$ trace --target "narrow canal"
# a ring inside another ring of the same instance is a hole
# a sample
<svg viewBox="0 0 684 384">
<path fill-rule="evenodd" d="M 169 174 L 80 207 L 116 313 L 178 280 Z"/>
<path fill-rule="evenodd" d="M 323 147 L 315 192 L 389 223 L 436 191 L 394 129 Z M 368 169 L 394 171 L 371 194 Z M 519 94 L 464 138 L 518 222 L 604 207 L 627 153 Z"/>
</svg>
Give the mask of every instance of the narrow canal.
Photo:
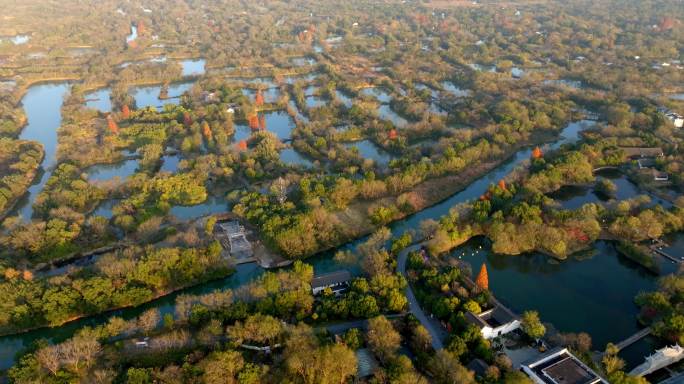
<svg viewBox="0 0 684 384">
<path fill-rule="evenodd" d="M 477 267 L 484 262 L 490 267 L 493 293 L 507 304 L 519 311 L 534 309 L 539 311 L 542 319 L 553 322 L 560 331 L 587 331 L 594 339 L 596 347 L 601 347 L 604 342 L 621 340 L 636 329 L 635 315 L 637 310 L 632 301 L 636 291 L 652 289 L 656 278 L 619 257 L 609 243 L 598 243 L 594 254 L 590 257 L 557 263 L 537 255 L 503 257 L 482 251 L 467 260 Z M 129 319 L 137 316 L 147 309 L 156 308 L 163 313 L 173 313 L 175 298 L 181 293 L 200 294 L 219 289 L 235 288 L 261 275 L 264 271 L 254 263 L 237 266 L 236 273 L 227 278 L 189 288 L 140 306 L 78 320 L 57 328 L 40 330 L 0 338 L 0 370 L 13 365 L 15 353 L 38 339 L 44 338 L 54 342 L 66 339 L 83 326 L 101 324 L 114 315 Z M 517 152 L 512 158 L 444 201 L 391 225 L 392 234 L 398 235 L 408 230 L 418 230 L 421 220 L 441 218 L 453 205 L 479 197 L 488 186 L 504 177 L 531 155 L 531 149 L 524 149 Z M 43 134 L 32 137 L 51 149 L 53 159 L 56 140 L 55 130 L 61 123 L 59 108 L 66 85 L 50 88 L 33 87 L 24 99 L 24 105 L 30 125 L 40 123 Z M 360 273 L 359 266 L 342 264 L 332 257 L 336 252 L 332 251 L 307 259 L 318 274 L 345 267 L 355 274 Z M 573 122 L 564 128 L 559 139 L 549 147 L 556 148 L 563 144 L 577 141 L 585 122 Z M 366 238 L 360 238 L 337 249 L 353 249 Z M 474 243 L 470 243 L 454 251 L 454 257 L 471 249 Z M 216 208 L 222 210 L 228 208 L 223 204 L 217 204 Z"/>
<path fill-rule="evenodd" d="M 33 214 L 33 204 L 36 198 L 51 175 L 52 169 L 56 162 L 57 136 L 57 130 L 61 124 L 61 108 L 63 99 L 69 88 L 69 84 L 63 83 L 55 84 L 50 83 L 36 85 L 29 88 L 22 100 L 24 111 L 28 121 L 20 135 L 20 139 L 37 141 L 41 143 L 46 154 L 41 164 L 43 172 L 29 189 L 27 195 L 22 198 L 15 207 L 12 213 L 14 215 L 19 214 L 24 221 L 29 221 Z"/>
</svg>

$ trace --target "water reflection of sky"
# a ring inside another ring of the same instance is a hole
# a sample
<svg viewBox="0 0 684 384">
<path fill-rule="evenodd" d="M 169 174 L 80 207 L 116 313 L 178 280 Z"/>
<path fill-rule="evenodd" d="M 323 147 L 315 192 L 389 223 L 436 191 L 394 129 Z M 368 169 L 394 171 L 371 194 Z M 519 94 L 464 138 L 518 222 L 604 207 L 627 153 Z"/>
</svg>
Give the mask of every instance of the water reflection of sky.
<svg viewBox="0 0 684 384">
<path fill-rule="evenodd" d="M 364 140 L 356 142 L 350 143 L 346 143 L 344 147 L 351 148 L 356 148 L 361 156 L 366 159 L 370 159 L 374 160 L 377 164 L 382 165 L 386 165 L 392 160 L 392 155 L 388 153 L 381 148 L 379 148 L 376 144 L 369 140 Z"/>
<path fill-rule="evenodd" d="M 286 148 L 280 151 L 280 160 L 284 163 L 290 165 L 301 165 L 305 167 L 312 167 L 313 163 L 307 158 L 300 154 L 295 150 L 291 148 Z"/>
<path fill-rule="evenodd" d="M 192 82 L 187 82 L 183 83 L 178 83 L 169 85 L 168 90 L 168 98 L 162 99 L 159 98 L 159 94 L 161 89 L 161 85 L 147 86 L 133 87 L 131 93 L 136 103 L 136 108 L 154 107 L 158 110 L 162 110 L 163 106 L 169 104 L 179 104 L 180 100 L 179 97 L 191 88 L 193 84 Z"/>
<path fill-rule="evenodd" d="M 126 160 L 116 164 L 108 164 L 96 165 L 89 168 L 85 171 L 88 175 L 88 181 L 93 182 L 99 182 L 111 180 L 117 177 L 122 181 L 124 180 L 129 176 L 135 173 L 138 165 L 138 161 L 134 159 L 130 160 Z"/>
<path fill-rule="evenodd" d="M 87 108 L 95 109 L 101 112 L 107 113 L 112 111 L 112 105 L 110 97 L 111 91 L 109 88 L 105 88 L 90 92 L 84 95 L 86 102 L 85 104 Z"/>
</svg>

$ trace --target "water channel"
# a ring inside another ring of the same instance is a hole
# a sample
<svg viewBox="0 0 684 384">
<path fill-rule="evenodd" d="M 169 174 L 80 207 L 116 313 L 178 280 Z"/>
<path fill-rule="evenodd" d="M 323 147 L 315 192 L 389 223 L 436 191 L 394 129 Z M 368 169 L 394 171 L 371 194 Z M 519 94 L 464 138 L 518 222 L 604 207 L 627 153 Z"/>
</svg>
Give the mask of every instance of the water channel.
<svg viewBox="0 0 684 384">
<path fill-rule="evenodd" d="M 594 340 L 594 344 L 598 349 L 607 341 L 619 341 L 638 329 L 635 318 L 636 308 L 632 300 L 637 291 L 653 289 L 656 277 L 618 255 L 610 243 L 599 242 L 591 256 L 574 257 L 562 262 L 556 262 L 540 255 L 507 256 L 493 255 L 475 240 L 451 252 L 456 257 L 460 254 L 476 268 L 486 262 L 490 270 L 490 283 L 494 294 L 517 311 L 529 309 L 538 310 L 543 320 L 552 322 L 561 331 L 587 331 Z M 201 294 L 218 289 L 235 288 L 259 276 L 264 271 L 255 264 L 242 264 L 232 276 L 186 289 L 137 307 L 120 310 L 71 322 L 60 327 L 43 329 L 0 338 L 0 370 L 13 365 L 15 353 L 36 340 L 43 338 L 56 342 L 66 339 L 82 326 L 102 324 L 113 314 L 130 320 L 150 308 L 157 308 L 163 313 L 172 313 L 175 299 L 181 293 Z M 24 106 L 29 122 L 21 136 L 41 141 L 49 153 L 43 167 L 54 165 L 54 150 L 56 142 L 56 131 L 61 121 L 59 110 L 67 85 L 40 85 L 30 88 L 24 100 Z M 390 225 L 394 236 L 410 230 L 418 230 L 420 222 L 427 219 L 437 219 L 448 212 L 453 205 L 479 197 L 489 185 L 497 182 L 530 157 L 531 149 L 523 149 L 499 166 L 440 203 Z M 225 199 L 211 196 L 207 203 L 191 207 L 175 207 L 170 212 L 180 218 L 188 218 L 212 212 L 222 212 L 228 209 Z M 361 273 L 358 263 L 350 265 L 333 259 L 334 250 L 307 259 L 318 274 L 344 268 L 355 274 Z M 568 125 L 551 148 L 557 148 L 562 144 L 576 141 L 582 124 L 578 122 Z M 338 248 L 352 250 L 366 238 L 362 238 Z M 287 115 L 276 118 L 287 119 L 291 125 L 291 119 Z"/>
<path fill-rule="evenodd" d="M 20 134 L 19 139 L 39 141 L 45 150 L 45 156 L 41 164 L 43 172 L 38 181 L 28 188 L 28 192 L 17 204 L 11 214 L 19 214 L 24 221 L 29 221 L 33 214 L 33 203 L 52 173 L 52 169 L 56 163 L 57 135 L 57 130 L 61 124 L 61 108 L 63 99 L 69 88 L 67 82 L 57 84 L 41 84 L 30 87 L 21 101 L 28 121 Z"/>
</svg>

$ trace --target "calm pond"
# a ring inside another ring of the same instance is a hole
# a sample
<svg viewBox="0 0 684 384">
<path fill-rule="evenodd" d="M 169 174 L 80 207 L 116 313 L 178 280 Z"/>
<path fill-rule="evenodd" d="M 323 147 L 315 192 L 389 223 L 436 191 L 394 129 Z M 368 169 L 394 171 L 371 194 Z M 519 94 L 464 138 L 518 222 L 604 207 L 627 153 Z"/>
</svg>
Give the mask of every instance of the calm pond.
<svg viewBox="0 0 684 384">
<path fill-rule="evenodd" d="M 188 206 L 173 206 L 170 210 L 170 214 L 181 220 L 190 220 L 205 215 L 217 212 L 224 212 L 229 211 L 227 201 L 222 197 L 212 196 L 210 195 L 205 202 L 196 205 Z"/>
<path fill-rule="evenodd" d="M 87 108 L 95 109 L 101 112 L 107 113 L 112 111 L 112 105 L 110 97 L 111 95 L 111 90 L 108 88 L 103 88 L 86 94 L 85 93 L 84 98 L 86 102 L 85 104 Z"/>
<path fill-rule="evenodd" d="M 205 73 L 206 59 L 189 59 L 181 61 L 182 72 L 182 76 L 192 76 L 201 75 Z"/>
<path fill-rule="evenodd" d="M 639 309 L 634 303 L 634 298 L 639 292 L 653 290 L 656 285 L 656 277 L 637 264 L 619 254 L 612 243 L 601 241 L 596 243 L 593 251 L 575 256 L 561 262 L 554 261 L 545 255 L 535 253 L 515 256 L 499 255 L 490 252 L 488 241 L 481 239 L 476 239 L 451 252 L 451 256 L 470 263 L 476 273 L 482 264 L 487 264 L 491 291 L 500 301 L 518 313 L 528 310 L 537 310 L 542 320 L 551 323 L 562 332 L 586 332 L 591 335 L 594 348 L 603 350 L 608 342 L 617 342 L 641 329 L 635 319 Z"/>
<path fill-rule="evenodd" d="M 385 166 L 392 160 L 393 156 L 385 151 L 384 149 L 378 147 L 376 144 L 369 140 L 362 140 L 355 142 L 349 143 L 345 143 L 344 146 L 348 148 L 357 150 L 360 156 L 365 159 L 371 159 L 377 164 L 381 166 Z"/>
<path fill-rule="evenodd" d="M 472 253 L 467 260 L 476 268 L 484 262 L 490 264 L 490 282 L 494 294 L 516 310 L 537 309 L 545 321 L 551 321 L 560 331 L 588 331 L 594 340 L 594 345 L 599 348 L 607 341 L 618 341 L 630 335 L 637 327 L 634 316 L 636 309 L 632 300 L 637 291 L 653 289 L 656 278 L 618 255 L 610 243 L 598 242 L 595 254 L 582 260 L 575 258 L 558 263 L 536 254 L 508 257 L 494 255 L 475 247 L 476 242 L 471 242 L 453 251 L 453 255 Z M 0 370 L 13 365 L 15 353 L 41 337 L 56 342 L 69 338 L 81 326 L 102 324 L 113 314 L 130 319 L 150 308 L 157 308 L 163 313 L 172 313 L 175 299 L 180 293 L 206 293 L 218 289 L 235 288 L 259 276 L 264 271 L 254 263 L 237 266 L 237 272 L 230 277 L 190 288 L 164 297 L 141 306 L 79 320 L 51 329 L 44 329 L 0 338 Z M 438 219 L 454 205 L 480 196 L 487 187 L 504 177 L 523 161 L 530 158 L 531 149 L 523 149 L 501 165 L 442 202 L 390 225 L 393 234 L 398 235 L 409 230 L 418 230 L 420 222 L 426 219 Z M 55 132 L 60 122 L 59 108 L 66 86 L 43 86 L 32 87 L 24 99 L 29 125 L 25 131 L 33 124 L 39 123 L 43 134 L 36 138 L 43 143 L 46 137 L 53 137 L 53 145 L 56 140 Z M 171 213 L 180 218 L 195 217 L 206 213 L 226 211 L 229 207 L 223 198 L 211 197 L 206 203 L 190 207 L 174 207 Z M 358 263 L 350 265 L 334 260 L 335 250 L 307 259 L 318 274 L 346 267 L 355 274 L 360 273 Z M 554 148 L 578 140 L 576 124 L 571 124 L 564 129 L 562 137 L 550 147 Z M 362 238 L 338 248 L 352 250 L 366 238 Z M 54 163 L 54 144 L 52 154 L 50 165 Z"/>
<path fill-rule="evenodd" d="M 134 159 L 129 160 L 125 160 L 119 163 L 113 164 L 103 164 L 90 167 L 85 171 L 88 175 L 88 182 L 98 182 L 112 180 L 118 177 L 120 181 L 124 181 L 129 176 L 135 173 L 138 166 L 138 160 Z"/>
<path fill-rule="evenodd" d="M 180 155 L 176 154 L 174 155 L 166 155 L 162 156 L 162 164 L 159 171 L 164 172 L 174 173 L 177 171 L 179 163 L 181 159 Z"/>
<path fill-rule="evenodd" d="M 273 133 L 281 140 L 287 140 L 291 138 L 291 131 L 295 128 L 295 124 L 292 118 L 284 111 L 279 110 L 277 111 L 273 111 L 267 112 L 263 114 L 265 122 L 265 129 Z"/>
<path fill-rule="evenodd" d="M 291 165 L 300 165 L 308 168 L 313 167 L 312 161 L 302 155 L 298 152 L 292 148 L 286 148 L 281 150 L 279 156 L 281 161 L 286 164 Z"/>
<path fill-rule="evenodd" d="M 136 108 L 154 107 L 158 110 L 162 110 L 164 105 L 171 104 L 179 104 L 180 100 L 180 96 L 191 88 L 194 82 L 185 82 L 181 83 L 175 83 L 168 86 L 168 96 L 163 99 L 159 97 L 162 85 L 142 86 L 132 87 L 131 94 L 135 100 Z"/>
</svg>

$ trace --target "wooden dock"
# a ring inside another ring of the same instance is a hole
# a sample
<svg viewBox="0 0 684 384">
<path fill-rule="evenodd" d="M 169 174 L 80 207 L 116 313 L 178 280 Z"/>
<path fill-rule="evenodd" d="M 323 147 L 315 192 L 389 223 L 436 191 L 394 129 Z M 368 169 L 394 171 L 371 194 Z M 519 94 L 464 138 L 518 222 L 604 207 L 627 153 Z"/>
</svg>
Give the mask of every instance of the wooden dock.
<svg viewBox="0 0 684 384">
<path fill-rule="evenodd" d="M 669 245 L 661 240 L 657 240 L 654 244 L 650 245 L 649 247 L 653 252 L 670 260 L 676 263 L 680 263 L 683 261 L 680 259 L 676 258 L 676 257 L 669 254 L 661 249 L 662 248 L 668 247 Z"/>
<path fill-rule="evenodd" d="M 652 330 L 650 326 L 641 330 L 616 344 L 617 348 L 621 350 L 643 338 L 651 334 Z"/>
</svg>

